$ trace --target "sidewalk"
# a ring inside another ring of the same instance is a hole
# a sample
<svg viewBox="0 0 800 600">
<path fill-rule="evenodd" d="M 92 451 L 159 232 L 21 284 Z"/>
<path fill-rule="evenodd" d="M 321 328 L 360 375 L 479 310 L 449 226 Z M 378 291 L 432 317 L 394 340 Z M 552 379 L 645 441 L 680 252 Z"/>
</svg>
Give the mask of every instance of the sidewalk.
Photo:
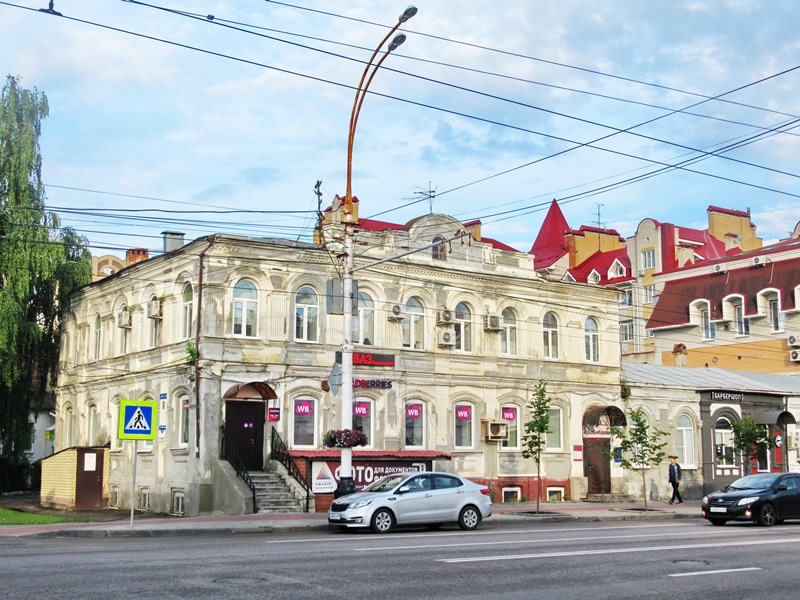
<svg viewBox="0 0 800 600">
<path fill-rule="evenodd" d="M 103 508 L 97 511 L 49 511 L 42 509 L 37 513 L 57 514 L 87 521 L 41 525 L 18 525 L 0 526 L 0 537 L 103 537 L 166 536 L 214 534 L 257 534 L 296 531 L 329 531 L 326 513 L 278 513 L 231 516 L 215 515 L 184 518 L 135 514 L 133 528 L 130 524 L 130 512 Z M 642 503 L 611 504 L 578 502 L 542 503 L 540 507 L 541 513 L 536 514 L 536 503 L 494 504 L 494 514 L 479 526 L 484 529 L 516 523 L 553 522 L 643 521 L 683 518 L 700 518 L 700 501 L 696 500 L 677 505 L 670 505 L 662 501 L 648 501 L 648 511 L 644 511 Z M 0 507 L 11 508 L 12 503 L 0 500 Z"/>
</svg>

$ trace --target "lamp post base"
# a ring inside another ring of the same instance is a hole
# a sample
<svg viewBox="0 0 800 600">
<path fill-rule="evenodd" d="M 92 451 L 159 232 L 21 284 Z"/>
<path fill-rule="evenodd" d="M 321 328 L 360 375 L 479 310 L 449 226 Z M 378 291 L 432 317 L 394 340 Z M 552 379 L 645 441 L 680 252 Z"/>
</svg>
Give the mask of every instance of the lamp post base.
<svg viewBox="0 0 800 600">
<path fill-rule="evenodd" d="M 356 490 L 354 480 L 352 477 L 342 477 L 339 481 L 336 489 L 334 493 L 334 498 L 339 498 L 346 495 L 354 493 Z"/>
</svg>

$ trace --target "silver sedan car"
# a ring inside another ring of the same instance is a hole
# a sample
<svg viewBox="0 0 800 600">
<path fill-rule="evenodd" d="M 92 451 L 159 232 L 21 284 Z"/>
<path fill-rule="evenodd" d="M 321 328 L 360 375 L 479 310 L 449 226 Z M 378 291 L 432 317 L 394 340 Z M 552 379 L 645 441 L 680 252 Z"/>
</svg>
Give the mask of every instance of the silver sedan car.
<svg viewBox="0 0 800 600">
<path fill-rule="evenodd" d="M 374 533 L 388 533 L 397 525 L 423 525 L 436 526 L 446 523 L 456 523 L 464 530 L 475 529 L 482 519 L 489 517 L 492 513 L 492 504 L 488 488 L 456 475 L 437 472 L 414 472 L 387 476 L 366 487 L 361 491 L 338 498 L 332 503 L 328 517 L 329 525 L 352 528 L 371 528 Z"/>
</svg>

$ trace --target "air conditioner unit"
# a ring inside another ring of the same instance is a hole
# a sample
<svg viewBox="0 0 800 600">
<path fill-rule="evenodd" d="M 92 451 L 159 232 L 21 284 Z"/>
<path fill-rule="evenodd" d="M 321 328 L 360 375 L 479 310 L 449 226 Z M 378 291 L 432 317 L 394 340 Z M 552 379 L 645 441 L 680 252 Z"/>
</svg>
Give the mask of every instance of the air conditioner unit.
<svg viewBox="0 0 800 600">
<path fill-rule="evenodd" d="M 437 337 L 439 347 L 451 347 L 455 345 L 455 334 L 454 330 L 450 329 L 444 329 L 446 330 L 439 331 Z"/>
<path fill-rule="evenodd" d="M 721 274 L 726 273 L 727 269 L 726 265 L 724 264 L 715 264 L 713 268 L 713 272 L 716 274 Z"/>
<path fill-rule="evenodd" d="M 484 315 L 483 320 L 483 327 L 485 331 L 501 331 L 502 329 L 500 321 L 500 317 L 496 315 Z"/>
<path fill-rule="evenodd" d="M 800 347 L 800 336 L 796 335 L 791 335 L 787 337 L 787 342 L 788 346 L 793 347 Z"/>
<path fill-rule="evenodd" d="M 484 439 L 487 441 L 507 441 L 509 433 L 508 428 L 508 423 L 504 421 L 484 421 Z"/>
<path fill-rule="evenodd" d="M 161 305 L 160 300 L 156 299 L 148 302 L 147 305 L 147 318 L 158 319 L 162 318 L 161 309 Z"/>
<path fill-rule="evenodd" d="M 389 307 L 388 319 L 391 321 L 402 321 L 405 317 L 404 306 L 400 304 L 394 304 Z"/>
<path fill-rule="evenodd" d="M 131 328 L 131 316 L 130 311 L 126 308 L 121 311 L 117 316 L 117 323 L 119 328 Z"/>
<path fill-rule="evenodd" d="M 444 309 L 446 310 L 437 311 L 436 316 L 436 324 L 449 324 L 454 323 L 455 317 L 454 313 L 450 310 Z"/>
<path fill-rule="evenodd" d="M 640 276 L 644 276 L 646 272 L 647 271 L 643 268 L 642 268 L 638 270 L 639 277 Z"/>
<path fill-rule="evenodd" d="M 765 258 L 761 256 L 753 256 L 751 260 L 751 264 L 754 266 L 763 266 L 765 263 Z"/>
<path fill-rule="evenodd" d="M 790 361 L 795 362 L 800 362 L 800 349 L 794 349 L 789 352 L 789 357 Z"/>
</svg>

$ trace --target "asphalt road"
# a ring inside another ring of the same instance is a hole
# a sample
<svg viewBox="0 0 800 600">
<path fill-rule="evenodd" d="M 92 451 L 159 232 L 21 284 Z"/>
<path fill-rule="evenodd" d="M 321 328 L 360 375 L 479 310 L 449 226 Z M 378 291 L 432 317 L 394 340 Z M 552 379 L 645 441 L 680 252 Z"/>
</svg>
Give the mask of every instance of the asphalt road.
<svg viewBox="0 0 800 600">
<path fill-rule="evenodd" d="M 466 532 L 454 529 L 403 531 L 381 536 L 368 533 L 323 532 L 279 534 L 181 536 L 158 538 L 112 538 L 0 539 L 0 594 L 7 599 L 80 598 L 173 598 L 364 599 L 515 598 L 664 599 L 799 598 L 800 578 L 797 557 L 800 547 L 800 522 L 766 529 L 746 524 L 729 524 L 721 528 L 694 521 L 672 521 L 519 525 Z"/>
</svg>

